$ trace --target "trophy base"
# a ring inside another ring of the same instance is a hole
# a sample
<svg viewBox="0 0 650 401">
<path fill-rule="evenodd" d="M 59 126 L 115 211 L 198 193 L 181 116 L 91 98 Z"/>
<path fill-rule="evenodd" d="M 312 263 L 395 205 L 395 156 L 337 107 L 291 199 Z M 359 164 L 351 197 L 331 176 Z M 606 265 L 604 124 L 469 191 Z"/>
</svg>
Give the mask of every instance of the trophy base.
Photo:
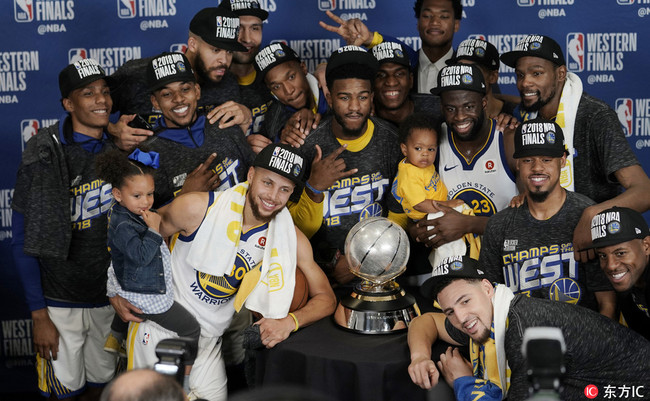
<svg viewBox="0 0 650 401">
<path fill-rule="evenodd" d="M 353 332 L 365 334 L 386 334 L 406 331 L 411 320 L 421 314 L 414 297 L 408 294 L 394 282 L 390 282 L 383 285 L 374 285 L 365 281 L 356 286 L 354 291 L 348 296 L 342 298 L 334 314 L 334 320 L 340 327 Z"/>
</svg>

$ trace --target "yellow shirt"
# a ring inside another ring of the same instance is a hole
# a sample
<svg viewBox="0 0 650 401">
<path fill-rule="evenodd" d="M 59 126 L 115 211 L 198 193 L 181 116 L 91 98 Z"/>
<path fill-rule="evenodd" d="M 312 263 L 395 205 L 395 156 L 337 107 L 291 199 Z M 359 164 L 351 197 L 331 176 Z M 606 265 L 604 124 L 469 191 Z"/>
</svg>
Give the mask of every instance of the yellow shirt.
<svg viewBox="0 0 650 401">
<path fill-rule="evenodd" d="M 426 200 L 432 200 L 443 201 L 447 200 L 447 189 L 433 165 L 423 168 L 417 167 L 402 159 L 398 166 L 398 172 L 393 185 L 395 197 L 400 203 L 406 214 L 413 220 L 419 220 L 426 216 L 426 213 L 417 211 L 412 207 Z"/>
</svg>

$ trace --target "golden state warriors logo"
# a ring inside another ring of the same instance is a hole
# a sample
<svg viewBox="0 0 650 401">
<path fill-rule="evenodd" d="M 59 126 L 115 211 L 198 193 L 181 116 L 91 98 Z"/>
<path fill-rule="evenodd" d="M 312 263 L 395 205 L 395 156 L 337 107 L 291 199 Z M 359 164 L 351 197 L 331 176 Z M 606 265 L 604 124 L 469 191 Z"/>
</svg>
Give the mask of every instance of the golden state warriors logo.
<svg viewBox="0 0 650 401">
<path fill-rule="evenodd" d="M 463 268 L 463 265 L 461 261 L 454 261 L 450 266 L 451 270 L 457 271 Z"/>
<path fill-rule="evenodd" d="M 548 132 L 546 135 L 546 141 L 550 144 L 554 144 L 555 142 L 555 134 L 552 132 Z"/>
<path fill-rule="evenodd" d="M 376 202 L 374 202 L 363 208 L 359 216 L 359 221 L 363 220 L 370 217 L 380 217 L 382 214 L 382 208 L 380 204 Z"/>
<path fill-rule="evenodd" d="M 236 293 L 246 272 L 250 270 L 249 266 L 241 255 L 238 254 L 235 260 L 233 272 L 227 276 L 215 276 L 197 271 L 196 281 L 201 289 L 207 296 L 217 299 L 223 299 L 231 297 L 232 295 Z"/>
<path fill-rule="evenodd" d="M 467 85 L 469 85 L 473 82 L 473 78 L 471 74 L 463 74 L 461 78 L 462 82 Z"/>
<path fill-rule="evenodd" d="M 611 234 L 616 234 L 620 229 L 620 223 L 617 221 L 611 221 L 607 226 L 607 231 Z"/>
<path fill-rule="evenodd" d="M 541 47 L 541 43 L 539 42 L 533 42 L 532 44 L 531 42 L 530 49 L 533 50 L 537 50 Z"/>
<path fill-rule="evenodd" d="M 560 278 L 552 283 L 549 289 L 549 298 L 552 300 L 564 302 L 572 304 L 576 304 L 580 301 L 581 297 L 581 289 L 578 283 L 574 280 L 570 278 Z"/>
</svg>

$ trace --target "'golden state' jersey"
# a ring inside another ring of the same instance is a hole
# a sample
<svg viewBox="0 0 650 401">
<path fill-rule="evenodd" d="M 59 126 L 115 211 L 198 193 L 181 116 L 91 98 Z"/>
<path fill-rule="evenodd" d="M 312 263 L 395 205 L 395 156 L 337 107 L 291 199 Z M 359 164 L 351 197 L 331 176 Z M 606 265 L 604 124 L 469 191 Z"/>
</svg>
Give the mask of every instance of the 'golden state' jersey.
<svg viewBox="0 0 650 401">
<path fill-rule="evenodd" d="M 198 271 L 186 263 L 186 259 L 194 236 L 200 227 L 192 235 L 186 236 L 179 235 L 173 239 L 171 248 L 172 264 L 172 274 L 174 281 L 175 299 L 191 312 L 199 321 L 203 335 L 210 336 L 221 336 L 230 323 L 234 312 L 233 301 L 246 272 L 256 267 L 261 263 L 264 253 L 268 222 L 241 233 L 239 246 L 232 271 L 226 276 L 214 276 Z M 210 192 L 210 196 L 208 209 L 215 203 L 214 193 Z"/>
<path fill-rule="evenodd" d="M 488 217 L 505 208 L 513 197 L 518 193 L 513 172 L 509 168 L 505 153 L 502 133 L 495 128 L 496 120 L 490 120 L 490 134 L 485 144 L 471 160 L 467 160 L 458 150 L 454 138 L 445 123 L 443 125 L 441 142 L 439 148 L 439 157 L 438 172 L 448 190 L 448 199 L 460 199 L 473 209 L 476 215 Z"/>
</svg>

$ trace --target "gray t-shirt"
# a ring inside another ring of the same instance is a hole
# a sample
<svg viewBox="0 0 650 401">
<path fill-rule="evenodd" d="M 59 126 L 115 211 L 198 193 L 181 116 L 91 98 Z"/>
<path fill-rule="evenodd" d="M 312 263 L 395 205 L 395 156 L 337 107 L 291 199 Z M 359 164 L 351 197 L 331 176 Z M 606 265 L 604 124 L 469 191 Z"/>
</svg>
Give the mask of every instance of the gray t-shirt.
<svg viewBox="0 0 650 401">
<path fill-rule="evenodd" d="M 583 92 L 579 105 L 574 126 L 574 138 L 573 142 L 576 153 L 574 159 L 575 191 L 584 195 L 598 203 L 614 198 L 621 192 L 621 188 L 614 175 L 616 171 L 622 168 L 640 164 L 637 159 L 624 135 L 616 113 L 605 103 Z"/>
<path fill-rule="evenodd" d="M 326 243 L 328 248 L 335 248 L 343 251 L 345 238 L 350 228 L 362 219 L 377 216 L 387 216 L 389 211 L 401 212 L 401 208 L 391 193 L 391 186 L 397 171 L 398 162 L 402 158 L 396 133 L 392 127 L 384 121 L 373 117 L 374 130 L 371 141 L 362 149 L 358 151 L 345 150 L 339 157 L 345 161 L 347 170 L 355 168 L 359 171 L 352 176 L 338 180 L 325 193 L 323 212 L 324 223 L 319 231 L 312 239 L 312 243 L 319 245 L 317 249 Z M 304 177 L 309 178 L 311 164 L 316 154 L 315 149 L 316 143 L 321 147 L 323 159 L 341 146 L 331 130 L 331 119 L 328 119 L 309 135 L 300 149 L 305 158 L 306 171 Z"/>
<path fill-rule="evenodd" d="M 585 263 L 579 263 L 574 260 L 572 239 L 574 230 L 585 208 L 593 204 L 591 200 L 580 194 L 566 190 L 566 199 L 560 210 L 549 219 L 541 221 L 534 218 L 530 213 L 527 200 L 520 208 L 507 208 L 494 215 L 489 219 L 483 238 L 479 264 L 490 281 L 505 284 L 515 293 L 525 294 L 534 297 L 557 300 L 576 304 L 598 311 L 598 305 L 593 292 L 611 290 L 611 285 L 596 261 Z"/>
</svg>

